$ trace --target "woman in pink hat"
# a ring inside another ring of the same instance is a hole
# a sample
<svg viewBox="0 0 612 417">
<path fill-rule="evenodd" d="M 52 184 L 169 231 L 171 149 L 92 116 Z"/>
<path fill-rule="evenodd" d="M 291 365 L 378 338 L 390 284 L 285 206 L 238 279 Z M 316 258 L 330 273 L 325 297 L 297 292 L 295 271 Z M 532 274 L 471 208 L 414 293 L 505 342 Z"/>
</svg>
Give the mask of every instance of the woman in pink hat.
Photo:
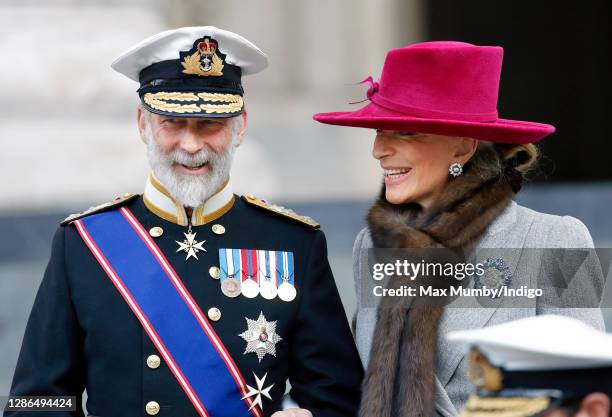
<svg viewBox="0 0 612 417">
<path fill-rule="evenodd" d="M 444 336 L 451 330 L 477 328 L 538 314 L 553 312 L 574 316 L 598 328 L 604 328 L 600 309 L 547 307 L 540 299 L 523 308 L 445 308 L 434 305 L 417 308 L 410 297 L 383 297 L 374 305 L 366 305 L 362 277 L 371 277 L 370 265 L 360 256 L 369 248 L 445 248 L 454 250 L 469 248 L 593 248 L 593 242 L 585 225 L 575 218 L 539 213 L 514 203 L 513 197 L 520 189 L 525 174 L 535 166 L 538 156 L 534 143 L 555 132 L 552 125 L 499 118 L 496 107 L 503 52 L 502 47 L 480 46 L 457 42 L 427 42 L 393 50 L 388 53 L 379 83 L 369 78 L 368 104 L 354 112 L 319 113 L 313 118 L 321 123 L 376 129 L 372 154 L 380 163 L 384 180 L 380 196 L 367 215 L 368 226 L 357 235 L 354 250 L 354 270 L 358 295 L 358 306 L 355 323 L 356 342 L 366 369 L 360 417 L 455 416 L 463 406 L 471 390 L 467 375 L 467 362 L 460 348 L 447 343 Z M 488 280 L 484 284 L 474 279 L 474 287 L 518 287 L 527 278 L 516 271 L 538 271 L 545 259 L 517 255 L 515 259 L 487 259 Z M 577 307 L 585 293 L 597 297 L 603 285 L 603 277 L 594 274 L 585 290 L 573 291 L 571 287 L 565 294 L 570 306 Z M 388 285 L 398 285 L 400 277 L 394 276 Z M 419 276 L 413 282 L 428 283 L 427 278 Z"/>
</svg>

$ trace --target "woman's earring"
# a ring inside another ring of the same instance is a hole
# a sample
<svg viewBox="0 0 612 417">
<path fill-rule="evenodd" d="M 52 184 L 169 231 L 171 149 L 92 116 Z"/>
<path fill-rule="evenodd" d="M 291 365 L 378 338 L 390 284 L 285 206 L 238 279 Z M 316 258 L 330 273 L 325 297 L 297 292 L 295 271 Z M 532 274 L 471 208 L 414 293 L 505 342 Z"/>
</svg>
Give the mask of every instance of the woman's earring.
<svg viewBox="0 0 612 417">
<path fill-rule="evenodd" d="M 458 162 L 454 162 L 456 163 L 452 163 L 449 168 L 449 173 L 454 177 L 456 177 L 462 174 L 463 171 L 462 164 Z"/>
</svg>

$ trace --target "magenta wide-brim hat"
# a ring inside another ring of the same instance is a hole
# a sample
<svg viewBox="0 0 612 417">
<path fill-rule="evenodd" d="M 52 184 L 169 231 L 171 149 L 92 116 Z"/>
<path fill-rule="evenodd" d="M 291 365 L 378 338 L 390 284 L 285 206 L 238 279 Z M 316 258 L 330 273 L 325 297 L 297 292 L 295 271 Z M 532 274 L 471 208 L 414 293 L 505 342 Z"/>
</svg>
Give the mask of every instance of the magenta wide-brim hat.
<svg viewBox="0 0 612 417">
<path fill-rule="evenodd" d="M 499 143 L 522 144 L 536 142 L 555 132 L 554 126 L 540 123 L 506 119 L 498 119 L 493 122 L 475 122 L 447 119 L 425 118 L 413 117 L 381 107 L 373 102 L 356 111 L 350 112 L 337 112 L 319 113 L 314 116 L 314 120 L 326 124 L 388 130 L 405 131 L 451 136 L 467 137 Z"/>
<path fill-rule="evenodd" d="M 555 131 L 554 126 L 547 124 L 499 118 L 497 112 L 497 98 L 503 51 L 501 47 L 478 46 L 457 42 L 427 42 L 390 51 L 387 56 L 379 84 L 369 79 L 370 85 L 367 96 L 370 103 L 356 111 L 320 113 L 313 116 L 314 120 L 326 124 L 388 130 L 404 131 L 473 138 L 497 143 L 524 144 L 538 141 Z"/>
</svg>

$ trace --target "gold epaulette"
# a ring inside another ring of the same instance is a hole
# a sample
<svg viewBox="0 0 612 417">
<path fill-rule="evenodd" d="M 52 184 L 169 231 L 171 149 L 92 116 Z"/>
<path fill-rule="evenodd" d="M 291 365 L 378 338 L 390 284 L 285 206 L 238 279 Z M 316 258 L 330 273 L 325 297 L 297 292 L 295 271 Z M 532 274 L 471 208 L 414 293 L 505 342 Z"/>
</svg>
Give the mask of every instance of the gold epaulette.
<svg viewBox="0 0 612 417">
<path fill-rule="evenodd" d="M 110 209 L 111 208 L 121 206 L 125 204 L 138 196 L 138 194 L 127 193 L 117 197 L 113 200 L 102 204 L 97 206 L 91 207 L 83 212 L 72 214 L 65 219 L 60 223 L 63 226 L 67 225 L 74 221 L 89 215 Z"/>
<path fill-rule="evenodd" d="M 307 225 L 315 229 L 319 229 L 320 224 L 313 219 L 307 216 L 300 215 L 290 209 L 285 208 L 285 207 L 269 203 L 264 200 L 257 198 L 254 195 L 250 194 L 242 197 L 243 200 L 248 203 L 262 208 L 297 221 Z"/>
</svg>

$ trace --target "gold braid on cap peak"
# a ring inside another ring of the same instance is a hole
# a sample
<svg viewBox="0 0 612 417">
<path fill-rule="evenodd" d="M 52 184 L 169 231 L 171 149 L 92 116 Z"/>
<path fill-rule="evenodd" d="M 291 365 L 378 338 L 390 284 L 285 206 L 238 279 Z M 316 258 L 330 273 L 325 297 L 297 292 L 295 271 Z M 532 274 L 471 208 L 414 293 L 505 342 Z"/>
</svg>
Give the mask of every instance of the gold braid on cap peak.
<svg viewBox="0 0 612 417">
<path fill-rule="evenodd" d="M 178 113 L 233 113 L 241 111 L 243 107 L 243 100 L 241 96 L 236 94 L 212 93 L 202 92 L 197 94 L 180 92 L 162 92 L 146 93 L 143 98 L 144 102 L 152 108 L 157 110 Z M 189 104 L 182 104 L 176 102 L 190 102 L 201 100 L 206 101 L 200 104 L 193 103 Z M 227 102 L 220 104 L 206 102 Z"/>
<path fill-rule="evenodd" d="M 205 92 L 201 92 L 196 95 L 204 100 L 209 101 L 215 102 L 220 101 L 225 101 L 231 103 L 242 103 L 242 97 L 236 94 L 216 93 Z"/>
<path fill-rule="evenodd" d="M 239 101 L 235 103 L 225 104 L 200 104 L 200 107 L 207 113 L 231 113 L 238 112 L 242 109 L 243 105 L 242 98 L 238 95 Z"/>
<path fill-rule="evenodd" d="M 459 415 L 459 417 L 527 417 L 535 415 L 547 409 L 551 403 L 551 399 L 545 396 L 531 397 L 484 397 L 473 395 L 469 398 L 464 410 Z"/>
<path fill-rule="evenodd" d="M 148 93 L 144 96 L 151 98 L 149 99 L 162 100 L 188 101 L 197 101 L 199 100 L 197 95 L 193 93 L 189 92 L 168 92 L 160 91 L 162 92 Z"/>
</svg>

